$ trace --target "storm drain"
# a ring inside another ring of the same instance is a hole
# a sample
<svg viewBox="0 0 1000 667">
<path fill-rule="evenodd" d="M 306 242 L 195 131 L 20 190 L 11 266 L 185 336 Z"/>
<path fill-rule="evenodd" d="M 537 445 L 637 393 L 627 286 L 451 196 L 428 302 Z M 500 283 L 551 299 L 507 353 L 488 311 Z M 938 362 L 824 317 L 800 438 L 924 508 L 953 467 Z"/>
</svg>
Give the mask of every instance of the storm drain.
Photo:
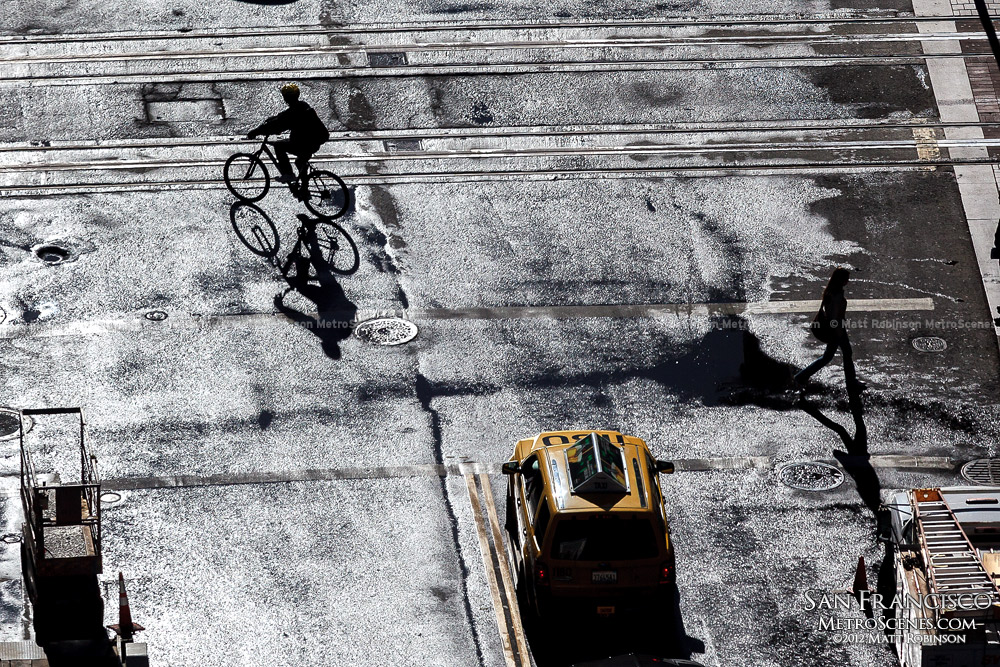
<svg viewBox="0 0 1000 667">
<path fill-rule="evenodd" d="M 377 318 L 364 321 L 356 325 L 354 329 L 354 335 L 361 340 L 372 344 L 384 346 L 392 346 L 404 344 L 414 339 L 418 332 L 418 328 L 413 322 L 397 317 L 390 317 L 386 318 Z"/>
<path fill-rule="evenodd" d="M 59 264 L 65 262 L 71 258 L 72 254 L 70 251 L 60 246 L 52 244 L 47 244 L 36 247 L 33 252 L 39 259 L 48 264 Z"/>
<path fill-rule="evenodd" d="M 834 466 L 819 462 L 799 462 L 786 464 L 779 469 L 778 474 L 780 481 L 787 486 L 794 489 L 817 492 L 831 490 L 840 486 L 844 481 L 844 474 Z"/>
<path fill-rule="evenodd" d="M 19 434 L 20 426 L 20 412 L 11 408 L 0 408 L 0 440 L 5 440 L 12 439 Z"/>
<path fill-rule="evenodd" d="M 917 337 L 912 340 L 911 344 L 917 351 L 934 353 L 946 351 L 947 347 L 947 343 L 943 338 L 937 337 Z"/>
<path fill-rule="evenodd" d="M 990 486 L 1000 486 L 1000 458 L 988 458 L 970 461 L 964 464 L 961 469 L 961 475 L 967 480 L 977 485 Z"/>
</svg>

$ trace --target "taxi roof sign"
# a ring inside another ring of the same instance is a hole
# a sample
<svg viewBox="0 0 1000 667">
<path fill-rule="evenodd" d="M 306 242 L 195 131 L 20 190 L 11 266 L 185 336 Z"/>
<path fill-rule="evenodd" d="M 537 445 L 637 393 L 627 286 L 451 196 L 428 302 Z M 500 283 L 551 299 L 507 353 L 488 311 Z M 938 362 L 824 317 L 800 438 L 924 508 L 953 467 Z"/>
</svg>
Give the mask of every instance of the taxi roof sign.
<svg viewBox="0 0 1000 667">
<path fill-rule="evenodd" d="M 590 433 L 565 450 L 567 467 L 569 474 L 572 493 L 576 494 L 593 493 L 628 493 L 628 483 L 624 468 L 623 450 L 611 442 L 606 436 L 595 433 Z"/>
</svg>

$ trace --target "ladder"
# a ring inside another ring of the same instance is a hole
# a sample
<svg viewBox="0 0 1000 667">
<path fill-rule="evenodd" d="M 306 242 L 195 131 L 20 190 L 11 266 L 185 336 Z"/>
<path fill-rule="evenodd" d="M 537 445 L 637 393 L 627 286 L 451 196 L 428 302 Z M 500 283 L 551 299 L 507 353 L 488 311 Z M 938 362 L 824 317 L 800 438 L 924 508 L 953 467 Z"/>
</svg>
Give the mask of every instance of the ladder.
<svg viewBox="0 0 1000 667">
<path fill-rule="evenodd" d="M 939 489 L 914 489 L 913 496 L 916 523 L 932 592 L 943 597 L 986 595 L 991 597 L 993 607 L 987 609 L 975 608 L 984 598 L 969 598 L 966 604 L 971 608 L 947 608 L 942 604 L 941 612 L 953 616 L 992 616 L 1000 602 L 1000 590 L 988 572 L 955 515 Z"/>
</svg>

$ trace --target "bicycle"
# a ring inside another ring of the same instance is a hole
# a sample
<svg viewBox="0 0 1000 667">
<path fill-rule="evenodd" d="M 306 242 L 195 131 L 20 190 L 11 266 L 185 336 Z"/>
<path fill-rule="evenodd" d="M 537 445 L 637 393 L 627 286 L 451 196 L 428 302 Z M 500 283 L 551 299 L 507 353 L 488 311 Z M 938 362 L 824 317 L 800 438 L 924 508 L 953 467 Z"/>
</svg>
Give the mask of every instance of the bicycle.
<svg viewBox="0 0 1000 667">
<path fill-rule="evenodd" d="M 273 166 L 277 169 L 277 161 L 269 146 L 274 145 L 268 141 L 269 137 L 265 136 L 259 149 L 253 153 L 237 153 L 228 158 L 224 167 L 224 178 L 227 188 L 240 200 L 246 202 L 258 202 L 269 192 L 271 176 L 261 156 L 265 154 Z M 293 189 L 309 210 L 318 216 L 330 219 L 335 219 L 345 214 L 350 202 L 350 194 L 345 181 L 332 172 L 314 169 L 310 163 L 304 183 L 300 183 L 297 189 Z"/>
</svg>

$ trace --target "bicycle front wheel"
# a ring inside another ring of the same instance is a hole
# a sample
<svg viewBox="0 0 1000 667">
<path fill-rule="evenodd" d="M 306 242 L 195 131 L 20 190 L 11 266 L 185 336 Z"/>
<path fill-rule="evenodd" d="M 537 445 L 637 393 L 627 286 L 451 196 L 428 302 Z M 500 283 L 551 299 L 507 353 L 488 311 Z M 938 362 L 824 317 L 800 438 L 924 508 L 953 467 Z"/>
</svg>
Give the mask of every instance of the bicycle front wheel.
<svg viewBox="0 0 1000 667">
<path fill-rule="evenodd" d="M 224 178 L 227 188 L 239 199 L 246 202 L 255 202 L 260 200 L 267 194 L 270 184 L 270 177 L 265 165 L 257 155 L 245 153 L 238 153 L 231 156 L 226 162 L 224 168 Z"/>
<path fill-rule="evenodd" d="M 350 194 L 346 184 L 340 177 L 330 171 L 314 171 L 309 176 L 305 203 L 308 209 L 318 216 L 330 219 L 336 219 L 345 214 L 349 206 L 350 200 Z"/>
<path fill-rule="evenodd" d="M 327 268 L 335 273 L 343 275 L 351 275 L 358 270 L 360 262 L 359 250 L 354 240 L 347 231 L 332 221 L 322 219 L 315 222 L 312 231 L 316 242 L 315 250 L 321 254 L 321 259 Z"/>
</svg>

